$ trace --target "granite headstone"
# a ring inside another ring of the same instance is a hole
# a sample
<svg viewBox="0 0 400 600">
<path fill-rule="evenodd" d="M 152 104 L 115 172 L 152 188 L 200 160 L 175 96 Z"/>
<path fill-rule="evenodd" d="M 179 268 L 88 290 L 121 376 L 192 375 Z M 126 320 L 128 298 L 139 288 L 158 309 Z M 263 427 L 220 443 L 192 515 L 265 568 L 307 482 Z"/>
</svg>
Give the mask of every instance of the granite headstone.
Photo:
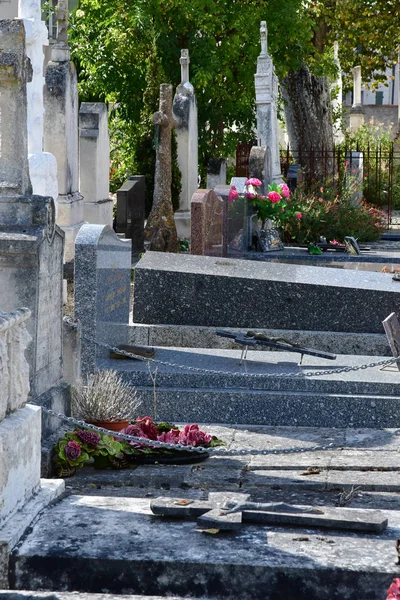
<svg viewBox="0 0 400 600">
<path fill-rule="evenodd" d="M 92 372 L 96 367 L 96 357 L 107 357 L 109 353 L 107 349 L 94 343 L 94 341 L 110 345 L 127 343 L 130 302 L 131 248 L 131 240 L 120 240 L 109 226 L 85 224 L 80 230 L 75 243 L 75 316 L 81 324 L 82 338 L 82 373 Z"/>
<path fill-rule="evenodd" d="M 132 262 L 136 261 L 140 254 L 144 252 L 144 232 L 145 210 L 145 175 L 138 175 L 136 176 L 131 176 L 122 186 L 117 192 L 117 204 L 116 227 L 117 233 L 123 233 L 126 239 L 132 239 Z"/>
<path fill-rule="evenodd" d="M 191 203 L 191 254 L 211 256 L 223 256 L 223 200 L 212 190 L 197 190 L 193 195 Z"/>
<path fill-rule="evenodd" d="M 400 290 L 397 283 L 388 279 L 386 274 L 315 267 L 234 259 L 228 260 L 215 257 L 165 254 L 149 252 L 138 263 L 135 272 L 134 303 L 134 321 L 138 323 L 250 328 L 372 333 L 382 333 L 382 321 L 389 313 L 400 309 Z"/>
</svg>

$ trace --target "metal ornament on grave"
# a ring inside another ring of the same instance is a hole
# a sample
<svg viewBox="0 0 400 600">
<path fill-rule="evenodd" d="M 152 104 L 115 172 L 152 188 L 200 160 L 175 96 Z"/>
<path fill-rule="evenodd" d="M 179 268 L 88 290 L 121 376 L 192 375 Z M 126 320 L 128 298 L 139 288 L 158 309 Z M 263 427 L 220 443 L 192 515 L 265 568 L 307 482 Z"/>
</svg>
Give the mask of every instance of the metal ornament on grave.
<svg viewBox="0 0 400 600">
<path fill-rule="evenodd" d="M 252 524 L 322 528 L 360 532 L 367 532 L 380 533 L 387 527 L 388 520 L 380 510 L 341 508 L 291 505 L 284 503 L 258 503 L 248 502 L 249 495 L 244 494 L 210 493 L 207 501 L 180 498 L 160 497 L 151 501 L 150 508 L 153 514 L 164 517 L 171 517 L 189 519 L 195 519 L 200 529 L 216 529 L 222 531 L 239 530 L 244 523 Z"/>
<path fill-rule="evenodd" d="M 159 111 L 153 115 L 153 121 L 159 132 L 156 148 L 156 162 L 155 171 L 153 205 L 147 221 L 145 232 L 145 239 L 147 243 L 147 249 L 155 251 L 179 252 L 179 242 L 176 230 L 172 204 L 171 189 L 172 174 L 171 167 L 171 138 L 172 130 L 175 126 L 175 121 L 172 114 L 172 85 L 166 84 L 160 84 L 160 96 Z"/>
<path fill-rule="evenodd" d="M 399 357 L 399 359 L 396 363 L 399 370 L 400 370 L 400 325 L 396 313 L 393 312 L 382 322 L 386 335 L 390 348 L 394 357 Z"/>
</svg>

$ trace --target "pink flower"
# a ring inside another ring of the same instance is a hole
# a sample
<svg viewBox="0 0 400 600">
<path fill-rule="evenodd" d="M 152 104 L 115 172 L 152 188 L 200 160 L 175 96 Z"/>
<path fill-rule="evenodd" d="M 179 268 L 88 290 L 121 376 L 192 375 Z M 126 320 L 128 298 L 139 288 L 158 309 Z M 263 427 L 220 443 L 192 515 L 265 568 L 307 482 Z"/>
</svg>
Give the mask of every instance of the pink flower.
<svg viewBox="0 0 400 600">
<path fill-rule="evenodd" d="M 257 198 L 257 194 L 255 193 L 248 192 L 246 195 L 247 199 L 250 200 L 255 199 Z"/>
<path fill-rule="evenodd" d="M 285 184 L 281 184 L 280 187 L 281 192 L 283 197 L 287 198 L 290 196 L 290 192 L 289 187 Z"/>
<path fill-rule="evenodd" d="M 175 444 L 180 442 L 179 441 L 179 434 L 180 434 L 179 430 L 171 429 L 170 431 L 161 433 L 157 438 L 158 441 Z"/>
<path fill-rule="evenodd" d="M 238 198 L 239 196 L 239 194 L 235 186 L 231 186 L 228 196 L 228 201 L 232 201 Z"/>
<path fill-rule="evenodd" d="M 212 440 L 211 436 L 203 431 L 199 430 L 199 426 L 196 424 L 189 424 L 185 426 L 184 430 L 180 432 L 179 437 L 179 442 L 184 445 L 199 446 L 203 446 L 208 444 Z"/>
<path fill-rule="evenodd" d="M 295 212 L 295 217 L 298 219 L 302 219 L 303 216 L 301 212 L 297 212 L 296 214 Z"/>
<path fill-rule="evenodd" d="M 253 185 L 254 187 L 258 187 L 262 186 L 262 182 L 259 179 L 255 178 L 251 178 L 246 180 L 245 185 Z"/>
<path fill-rule="evenodd" d="M 131 424 L 121 432 L 138 437 L 141 437 L 153 440 L 157 440 L 158 430 L 156 426 L 149 417 L 138 417 L 135 422 Z M 135 444 L 135 442 L 132 443 Z"/>
<path fill-rule="evenodd" d="M 399 600 L 400 598 L 400 578 L 395 578 L 389 588 L 387 594 L 388 592 L 387 599 L 385 600 Z"/>
<path fill-rule="evenodd" d="M 78 459 L 81 454 L 82 445 L 75 441 L 70 441 L 65 447 L 65 454 L 67 459 L 71 461 Z"/>
<path fill-rule="evenodd" d="M 281 199 L 281 197 L 279 193 L 274 191 L 270 191 L 267 196 L 268 198 L 272 203 L 276 203 L 280 201 Z"/>
<path fill-rule="evenodd" d="M 321 193 L 324 192 L 324 187 L 321 187 L 320 190 Z"/>
</svg>

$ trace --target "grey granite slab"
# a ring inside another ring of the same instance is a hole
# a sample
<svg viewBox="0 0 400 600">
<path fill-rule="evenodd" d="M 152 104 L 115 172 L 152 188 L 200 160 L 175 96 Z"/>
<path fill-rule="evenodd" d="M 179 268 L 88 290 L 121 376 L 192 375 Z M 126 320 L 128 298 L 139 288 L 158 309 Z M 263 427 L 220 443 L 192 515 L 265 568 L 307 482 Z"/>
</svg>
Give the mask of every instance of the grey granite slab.
<svg viewBox="0 0 400 600">
<path fill-rule="evenodd" d="M 134 303 L 133 318 L 135 322 L 149 324 L 172 324 L 202 326 L 260 328 L 372 333 L 381 333 L 383 320 L 392 312 L 400 312 L 400 285 L 384 274 L 324 268 L 315 269 L 307 266 L 257 262 L 210 257 L 148 252 L 138 263 L 135 270 Z"/>
<path fill-rule="evenodd" d="M 327 531 L 322 534 L 316 530 L 285 527 L 248 525 L 235 534 L 206 535 L 196 530 L 191 522 L 163 520 L 150 515 L 149 499 L 94 496 L 69 496 L 41 515 L 28 536 L 16 550 L 11 565 L 12 583 L 15 591 L 44 589 L 65 592 L 71 590 L 86 593 L 104 592 L 126 594 L 145 593 L 149 595 L 183 595 L 200 596 L 239 597 L 243 600 L 272 600 L 289 596 L 289 590 L 296 589 L 296 600 L 358 600 L 361 593 L 370 600 L 381 600 L 394 577 L 398 576 L 399 568 L 395 566 L 394 538 L 400 537 L 400 512 L 388 510 L 389 528 L 380 535 Z"/>
<path fill-rule="evenodd" d="M 80 228 L 75 245 L 74 286 L 75 316 L 80 322 L 82 333 L 82 371 L 86 373 L 94 370 L 96 365 L 96 356 L 108 356 L 108 351 L 100 346 L 96 346 L 92 340 L 115 345 L 127 342 L 127 338 L 130 304 L 131 240 L 120 240 L 111 228 L 106 225 L 99 225 L 85 224 Z"/>
</svg>

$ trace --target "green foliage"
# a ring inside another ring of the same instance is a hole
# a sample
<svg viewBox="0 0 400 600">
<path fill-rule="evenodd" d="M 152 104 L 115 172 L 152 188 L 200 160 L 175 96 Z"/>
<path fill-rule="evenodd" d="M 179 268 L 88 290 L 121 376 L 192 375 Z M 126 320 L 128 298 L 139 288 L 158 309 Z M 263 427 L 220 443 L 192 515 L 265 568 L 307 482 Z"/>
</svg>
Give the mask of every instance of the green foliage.
<svg viewBox="0 0 400 600">
<path fill-rule="evenodd" d="M 388 128 L 382 125 L 375 125 L 371 122 L 362 125 L 357 131 L 346 131 L 344 142 L 340 145 L 344 148 L 363 152 L 363 197 L 367 202 L 384 207 L 388 205 L 389 194 L 391 190 L 392 196 L 391 200 L 393 209 L 400 209 L 400 165 L 393 158 L 393 142 L 390 137 Z"/>
<path fill-rule="evenodd" d="M 336 240 L 342 243 L 345 236 L 352 236 L 362 242 L 376 240 L 384 230 L 384 216 L 381 211 L 365 202 L 358 204 L 353 203 L 351 190 L 344 187 L 338 192 L 337 187 L 328 185 L 317 191 L 311 192 L 299 187 L 291 197 L 289 203 L 293 210 L 298 211 L 302 214 L 302 218 L 297 220 L 294 215 L 287 220 L 284 233 L 286 241 L 296 242 L 302 244 L 317 243 L 322 235 L 329 241 Z"/>
</svg>

